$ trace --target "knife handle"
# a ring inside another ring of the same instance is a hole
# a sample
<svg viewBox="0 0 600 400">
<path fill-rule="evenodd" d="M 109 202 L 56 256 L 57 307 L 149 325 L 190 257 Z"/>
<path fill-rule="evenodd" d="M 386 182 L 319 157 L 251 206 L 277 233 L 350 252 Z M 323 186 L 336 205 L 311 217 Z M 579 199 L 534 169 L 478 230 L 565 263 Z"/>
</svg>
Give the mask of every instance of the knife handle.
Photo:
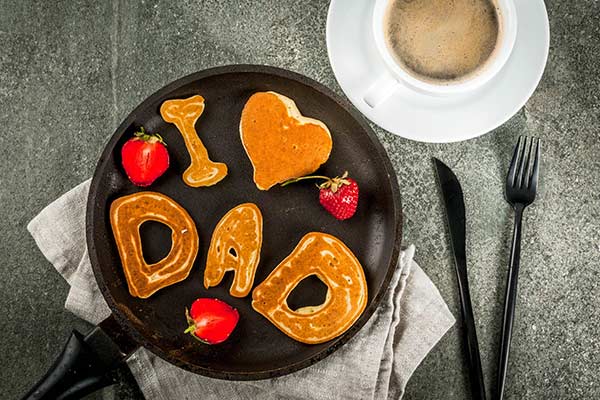
<svg viewBox="0 0 600 400">
<path fill-rule="evenodd" d="M 467 350 L 469 373 L 471 388 L 472 398 L 476 400 L 486 400 L 484 380 L 479 349 L 474 317 L 468 284 L 468 278 L 466 272 L 466 268 L 457 268 L 457 274 L 459 291 L 461 306 L 461 310 L 465 333 L 464 338 Z"/>
<path fill-rule="evenodd" d="M 515 220 L 512 244 L 509 262 L 508 275 L 505 296 L 505 302 L 502 331 L 500 354 L 498 371 L 497 394 L 496 399 L 503 400 L 508 364 L 509 352 L 510 348 L 515 311 L 517 292 L 518 275 L 520 263 L 522 219 L 524 206 L 518 203 L 515 207 Z"/>
</svg>

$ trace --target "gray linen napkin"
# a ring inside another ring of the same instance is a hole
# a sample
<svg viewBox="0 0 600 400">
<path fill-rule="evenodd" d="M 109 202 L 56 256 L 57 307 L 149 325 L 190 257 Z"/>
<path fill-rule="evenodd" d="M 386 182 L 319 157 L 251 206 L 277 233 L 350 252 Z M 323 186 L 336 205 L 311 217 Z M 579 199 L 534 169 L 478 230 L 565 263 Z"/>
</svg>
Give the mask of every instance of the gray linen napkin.
<svg viewBox="0 0 600 400">
<path fill-rule="evenodd" d="M 143 348 L 136 351 L 127 362 L 146 398 L 163 400 L 182 399 L 328 399 L 399 399 L 403 394 L 407 381 L 423 359 L 455 321 L 438 290 L 413 259 L 415 248 L 411 246 L 403 251 L 389 288 L 378 309 L 364 327 L 344 346 L 324 360 L 300 371 L 281 377 L 267 380 L 246 382 L 229 382 L 198 376 L 171 365 Z M 89 184 L 87 180 L 48 206 L 28 224 L 28 229 L 45 256 L 70 285 L 65 307 L 80 317 L 96 325 L 111 313 L 95 281 L 88 256 L 85 238 L 85 210 Z"/>
</svg>

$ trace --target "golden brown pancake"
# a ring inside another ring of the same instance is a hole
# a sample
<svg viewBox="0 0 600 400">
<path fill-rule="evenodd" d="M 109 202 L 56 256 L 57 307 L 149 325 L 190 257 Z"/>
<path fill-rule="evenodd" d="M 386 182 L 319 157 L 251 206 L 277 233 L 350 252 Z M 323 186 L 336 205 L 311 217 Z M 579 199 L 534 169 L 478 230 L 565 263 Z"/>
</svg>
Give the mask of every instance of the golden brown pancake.
<svg viewBox="0 0 600 400">
<path fill-rule="evenodd" d="M 343 242 L 334 236 L 318 232 L 313 232 L 305 235 L 290 255 L 277 266 L 266 279 L 255 288 L 252 294 L 252 308 L 267 318 L 280 330 L 295 340 L 309 344 L 315 344 L 328 341 L 344 333 L 359 317 L 365 308 L 368 297 L 367 288 L 363 268 L 352 252 L 347 248 Z M 305 307 L 295 310 L 289 308 L 286 299 L 299 282 L 311 275 L 316 275 L 328 288 L 326 299 L 322 305 Z"/>
<path fill-rule="evenodd" d="M 329 157 L 332 147 L 332 138 L 327 126 L 321 121 L 305 117 L 301 115 L 293 100 L 274 92 L 259 92 L 252 95 L 246 103 L 242 112 L 240 124 L 240 134 L 243 145 L 254 169 L 254 181 L 259 190 L 267 190 L 273 186 L 286 180 L 310 174 L 317 170 Z"/>
<path fill-rule="evenodd" d="M 184 182 L 190 187 L 210 186 L 216 184 L 227 175 L 227 164 L 214 162 L 209 159 L 207 150 L 199 138 L 195 128 L 196 122 L 204 110 L 205 106 L 203 96 L 196 95 L 186 99 L 178 99 L 168 100 L 163 103 L 160 108 L 160 112 L 163 119 L 167 122 L 175 124 L 183 137 L 191 160 L 191 165 L 184 171 L 183 178 Z"/>
<path fill-rule="evenodd" d="M 227 212 L 217 225 L 213 233 L 208 253 L 204 278 L 204 285 L 207 289 L 220 283 L 226 271 L 234 270 L 235 276 L 230 291 L 231 295 L 237 297 L 245 297 L 250 291 L 252 287 L 256 270 L 259 262 L 262 242 L 262 232 L 263 222 L 262 215 L 258 207 L 252 203 L 246 203 L 237 206 Z"/>
<path fill-rule="evenodd" d="M 198 251 L 199 240 L 195 224 L 187 211 L 172 199 L 162 194 L 154 192 L 140 192 L 118 198 L 110 206 L 110 221 L 130 293 L 134 297 L 147 298 L 160 289 L 186 279 L 192 267 Z M 167 225 L 172 231 L 172 246 L 168 255 L 158 262 L 153 264 L 147 264 L 143 257 L 139 228 L 145 221 L 155 221 Z"/>
</svg>

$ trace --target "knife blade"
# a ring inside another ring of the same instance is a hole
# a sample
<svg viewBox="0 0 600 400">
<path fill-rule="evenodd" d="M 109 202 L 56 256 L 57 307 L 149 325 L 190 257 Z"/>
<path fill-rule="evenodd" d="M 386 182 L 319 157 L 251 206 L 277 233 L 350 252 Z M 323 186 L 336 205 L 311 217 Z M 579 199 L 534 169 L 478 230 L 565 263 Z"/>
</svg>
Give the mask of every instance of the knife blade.
<svg viewBox="0 0 600 400">
<path fill-rule="evenodd" d="M 437 158 L 433 158 L 446 211 L 447 221 L 454 258 L 461 306 L 461 314 L 464 330 L 464 340 L 466 348 L 472 398 L 485 400 L 485 389 L 479 349 L 473 312 L 469 289 L 466 256 L 466 223 L 464 199 L 461 186 L 456 176 L 449 167 Z"/>
</svg>

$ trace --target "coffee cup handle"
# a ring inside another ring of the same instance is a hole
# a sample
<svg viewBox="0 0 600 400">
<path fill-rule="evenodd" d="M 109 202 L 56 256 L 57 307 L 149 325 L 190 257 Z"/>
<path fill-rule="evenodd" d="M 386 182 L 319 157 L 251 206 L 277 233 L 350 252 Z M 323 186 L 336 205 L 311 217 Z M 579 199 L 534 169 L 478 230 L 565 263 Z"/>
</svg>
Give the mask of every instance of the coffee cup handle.
<svg viewBox="0 0 600 400">
<path fill-rule="evenodd" d="M 363 97 L 366 104 L 373 108 L 386 101 L 397 89 L 400 85 L 399 81 L 389 73 L 387 71 L 373 83 L 369 87 Z"/>
</svg>

